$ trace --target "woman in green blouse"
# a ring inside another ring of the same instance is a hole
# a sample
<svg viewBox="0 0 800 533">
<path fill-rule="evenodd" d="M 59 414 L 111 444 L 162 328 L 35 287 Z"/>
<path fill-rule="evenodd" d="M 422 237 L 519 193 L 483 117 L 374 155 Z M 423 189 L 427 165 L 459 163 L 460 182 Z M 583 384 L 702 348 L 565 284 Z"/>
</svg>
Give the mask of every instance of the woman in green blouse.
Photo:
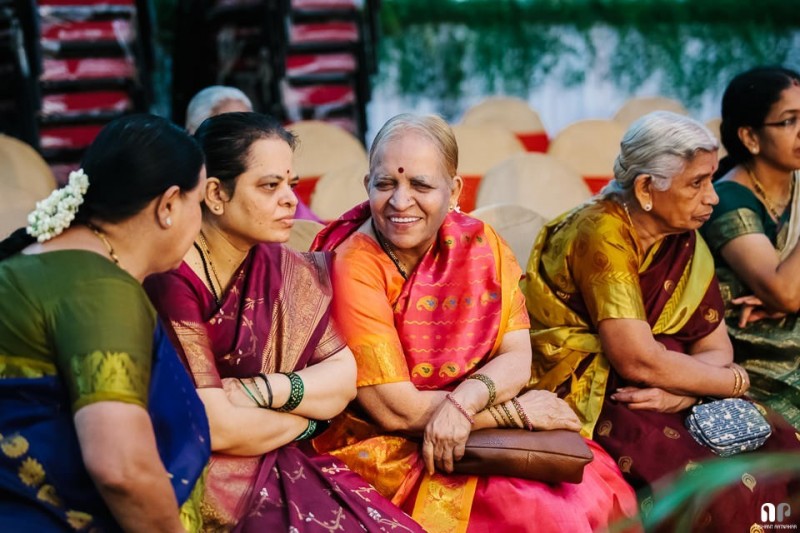
<svg viewBox="0 0 800 533">
<path fill-rule="evenodd" d="M 736 76 L 723 95 L 721 135 L 729 156 L 721 162 L 715 187 L 720 201 L 702 232 L 714 254 L 723 295 L 727 304 L 728 329 L 734 343 L 735 357 L 748 371 L 751 377 L 750 395 L 769 404 L 800 429 L 800 325 L 797 320 L 800 307 L 800 203 L 797 182 L 800 165 L 800 74 L 784 68 L 767 67 L 754 69 Z"/>
<path fill-rule="evenodd" d="M 39 204 L 29 218 L 29 225 L 0 243 L 0 531 L 51 531 L 74 530 L 177 531 L 200 528 L 198 500 L 203 469 L 209 455 L 208 426 L 193 386 L 163 333 L 140 283 L 147 275 L 176 267 L 199 231 L 204 174 L 202 151 L 190 137 L 163 118 L 139 115 L 118 119 L 105 127 L 85 154 L 82 169 L 71 174 L 70 183 Z"/>
</svg>

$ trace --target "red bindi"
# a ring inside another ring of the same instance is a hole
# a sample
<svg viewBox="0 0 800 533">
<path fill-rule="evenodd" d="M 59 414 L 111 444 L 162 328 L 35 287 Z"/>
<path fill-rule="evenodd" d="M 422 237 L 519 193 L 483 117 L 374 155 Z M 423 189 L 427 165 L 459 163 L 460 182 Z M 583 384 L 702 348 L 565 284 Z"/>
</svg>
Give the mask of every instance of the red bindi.
<svg viewBox="0 0 800 533">
<path fill-rule="evenodd" d="M 398 167 L 398 173 L 404 173 L 404 168 L 402 167 Z"/>
</svg>

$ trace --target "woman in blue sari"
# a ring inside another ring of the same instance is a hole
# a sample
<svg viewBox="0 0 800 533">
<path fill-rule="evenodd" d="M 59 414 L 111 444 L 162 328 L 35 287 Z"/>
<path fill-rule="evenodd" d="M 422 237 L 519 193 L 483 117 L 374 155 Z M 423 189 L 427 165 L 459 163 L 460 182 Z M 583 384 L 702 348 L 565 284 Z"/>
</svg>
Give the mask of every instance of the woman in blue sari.
<svg viewBox="0 0 800 533">
<path fill-rule="evenodd" d="M 118 119 L 104 128 L 85 155 L 82 169 L 71 174 L 69 184 L 38 204 L 28 223 L 0 244 L 0 531 L 175 531 L 200 529 L 199 497 L 203 470 L 209 456 L 208 428 L 202 407 L 140 284 L 147 275 L 176 267 L 200 228 L 200 195 L 205 182 L 202 151 L 189 136 L 162 118 L 140 115 Z"/>
</svg>

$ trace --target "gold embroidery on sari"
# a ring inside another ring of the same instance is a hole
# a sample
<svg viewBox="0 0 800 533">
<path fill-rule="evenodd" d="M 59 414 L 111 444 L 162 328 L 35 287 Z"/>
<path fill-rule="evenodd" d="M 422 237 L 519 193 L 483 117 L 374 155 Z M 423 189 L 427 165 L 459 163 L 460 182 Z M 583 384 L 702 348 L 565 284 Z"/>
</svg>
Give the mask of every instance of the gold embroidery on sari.
<svg viewBox="0 0 800 533">
<path fill-rule="evenodd" d="M 752 493 L 756 485 L 757 485 L 757 481 L 755 477 L 748 473 L 744 473 L 741 477 L 742 482 Z"/>
<path fill-rule="evenodd" d="M 5 438 L 0 437 L 0 448 L 6 456 L 13 459 L 18 458 L 27 453 L 29 447 L 29 443 L 27 439 L 20 435 L 12 435 L 11 437 Z"/>
<path fill-rule="evenodd" d="M 84 406 L 94 402 L 108 400 L 126 400 L 143 406 L 148 396 L 148 389 L 150 370 L 150 362 L 135 360 L 126 352 L 104 352 L 99 350 L 81 357 L 75 357 L 70 360 L 71 371 L 75 387 L 75 394 L 76 400 L 73 408 L 77 410 Z"/>
<path fill-rule="evenodd" d="M 30 359 L 31 358 L 0 355 L 0 379 L 5 378 L 37 378 L 56 374 L 56 367 L 51 363 Z"/>
<path fill-rule="evenodd" d="M 434 530 L 440 533 L 464 533 L 467 529 L 478 478 L 474 476 L 443 476 L 436 474 L 431 476 L 426 473 L 419 490 L 412 516 L 425 530 Z"/>
<path fill-rule="evenodd" d="M 35 488 L 43 484 L 45 477 L 45 472 L 43 467 L 40 462 L 35 459 L 28 457 L 21 462 L 18 472 L 18 475 L 21 481 L 27 486 Z"/>
</svg>

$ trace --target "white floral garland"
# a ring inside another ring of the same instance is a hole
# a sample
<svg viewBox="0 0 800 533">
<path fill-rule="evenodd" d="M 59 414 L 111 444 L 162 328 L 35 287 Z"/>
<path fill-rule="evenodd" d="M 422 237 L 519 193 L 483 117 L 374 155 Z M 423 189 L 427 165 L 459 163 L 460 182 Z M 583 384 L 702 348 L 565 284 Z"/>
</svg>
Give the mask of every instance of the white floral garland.
<svg viewBox="0 0 800 533">
<path fill-rule="evenodd" d="M 27 233 L 36 238 L 38 242 L 44 242 L 62 233 L 72 222 L 79 207 L 83 203 L 85 194 L 89 186 L 88 176 L 84 172 L 82 168 L 70 173 L 67 186 L 55 190 L 45 199 L 37 202 L 36 207 L 28 216 L 28 225 L 26 229 Z"/>
</svg>

